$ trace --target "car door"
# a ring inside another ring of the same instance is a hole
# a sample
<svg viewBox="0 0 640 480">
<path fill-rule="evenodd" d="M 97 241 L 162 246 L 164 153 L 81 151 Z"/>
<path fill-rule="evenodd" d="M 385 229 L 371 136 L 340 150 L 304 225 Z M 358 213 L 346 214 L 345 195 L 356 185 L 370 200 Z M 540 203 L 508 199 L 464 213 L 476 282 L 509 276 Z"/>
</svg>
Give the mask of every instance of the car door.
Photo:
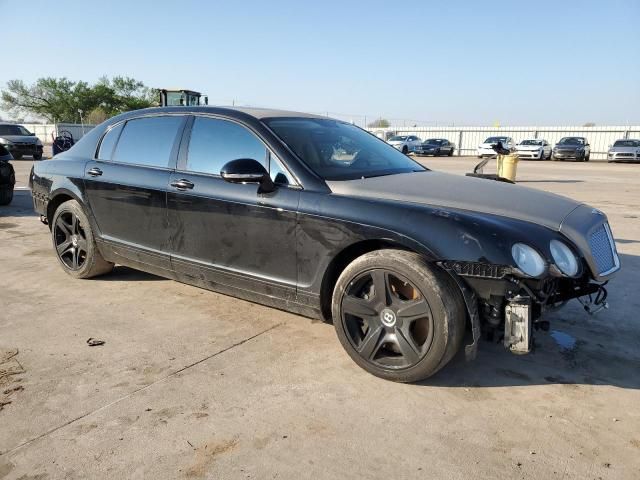
<svg viewBox="0 0 640 480">
<path fill-rule="evenodd" d="M 181 115 L 158 115 L 131 119 L 113 126 L 102 138 L 96 158 L 86 164 L 84 182 L 86 195 L 100 234 L 100 240 L 113 249 L 116 254 L 146 264 L 159 266 L 166 269 L 170 268 L 166 214 L 166 197 L 171 169 L 175 164 L 179 142 L 187 116 Z"/>
<path fill-rule="evenodd" d="M 184 281 L 231 291 L 237 289 L 294 300 L 297 277 L 296 238 L 296 219 L 300 190 L 291 176 L 260 138 L 247 126 L 227 118 L 203 116 L 194 116 L 187 127 L 177 170 L 170 176 L 168 197 L 168 220 L 171 233 L 170 246 L 172 266 Z M 255 184 L 228 183 L 219 175 L 222 168 L 228 161 L 249 157 L 262 163 L 269 172 L 277 186 L 276 191 L 260 195 Z"/>
</svg>

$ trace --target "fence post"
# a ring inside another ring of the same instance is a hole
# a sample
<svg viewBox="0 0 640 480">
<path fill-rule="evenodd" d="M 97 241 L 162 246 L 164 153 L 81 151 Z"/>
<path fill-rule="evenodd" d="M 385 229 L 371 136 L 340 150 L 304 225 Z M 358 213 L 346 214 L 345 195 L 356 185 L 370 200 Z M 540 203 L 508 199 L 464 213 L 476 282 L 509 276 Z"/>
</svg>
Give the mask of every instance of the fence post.
<svg viewBox="0 0 640 480">
<path fill-rule="evenodd" d="M 461 130 L 459 131 L 458 142 L 458 156 L 461 156 L 462 148 L 463 135 L 463 131 Z"/>
</svg>

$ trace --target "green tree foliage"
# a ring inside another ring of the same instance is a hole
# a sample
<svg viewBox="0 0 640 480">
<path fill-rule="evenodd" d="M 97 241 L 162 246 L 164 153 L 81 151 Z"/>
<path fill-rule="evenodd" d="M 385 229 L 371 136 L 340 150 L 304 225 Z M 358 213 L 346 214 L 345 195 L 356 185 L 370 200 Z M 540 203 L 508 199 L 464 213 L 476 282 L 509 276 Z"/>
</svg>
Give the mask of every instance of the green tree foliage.
<svg viewBox="0 0 640 480">
<path fill-rule="evenodd" d="M 118 76 L 111 79 L 104 77 L 93 85 L 82 81 L 75 82 L 65 78 L 41 78 L 31 85 L 27 85 L 21 80 L 10 80 L 1 92 L 0 99 L 0 108 L 14 116 L 26 114 L 46 119 L 51 122 L 78 122 L 80 118 L 79 110 L 96 118 L 107 118 L 126 111 L 157 105 L 157 92 L 147 87 L 141 82 L 131 78 Z"/>
<path fill-rule="evenodd" d="M 373 128 L 386 128 L 390 126 L 390 122 L 386 119 L 382 118 L 381 118 L 369 123 L 366 127 Z"/>
</svg>

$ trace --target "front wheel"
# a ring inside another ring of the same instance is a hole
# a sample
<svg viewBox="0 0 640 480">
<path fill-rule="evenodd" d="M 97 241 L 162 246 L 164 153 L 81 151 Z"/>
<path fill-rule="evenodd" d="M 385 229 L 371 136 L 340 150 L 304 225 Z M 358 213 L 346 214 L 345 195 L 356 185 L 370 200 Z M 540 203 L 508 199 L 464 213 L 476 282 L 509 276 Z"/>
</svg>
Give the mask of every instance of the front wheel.
<svg viewBox="0 0 640 480">
<path fill-rule="evenodd" d="M 408 152 L 408 148 L 406 145 L 402 147 L 402 153 L 406 155 Z"/>
<path fill-rule="evenodd" d="M 24 155 L 15 153 L 14 152 L 13 157 L 15 160 L 19 160 L 22 159 L 23 156 Z"/>
<path fill-rule="evenodd" d="M 450 149 L 448 153 L 448 156 L 453 156 L 454 150 L 452 149 Z"/>
<path fill-rule="evenodd" d="M 53 244 L 58 259 L 66 273 L 75 278 L 89 278 L 110 272 L 115 264 L 104 260 L 97 247 L 89 221 L 78 201 L 71 200 L 60 204 L 53 217 L 51 229 Z"/>
<path fill-rule="evenodd" d="M 584 157 L 584 161 L 587 161 L 587 163 L 590 159 L 590 153 L 588 154 Z"/>
<path fill-rule="evenodd" d="M 42 159 L 43 155 L 44 154 L 40 153 L 38 154 L 33 154 L 33 160 L 38 161 Z"/>
<path fill-rule="evenodd" d="M 464 333 L 466 315 L 461 294 L 456 284 L 446 273 L 427 263 L 423 257 L 412 252 L 388 249 L 371 252 L 356 259 L 341 273 L 335 288 L 332 300 L 332 317 L 338 338 L 350 357 L 361 367 L 374 375 L 390 380 L 401 382 L 414 382 L 430 377 L 451 360 L 460 347 Z"/>
</svg>

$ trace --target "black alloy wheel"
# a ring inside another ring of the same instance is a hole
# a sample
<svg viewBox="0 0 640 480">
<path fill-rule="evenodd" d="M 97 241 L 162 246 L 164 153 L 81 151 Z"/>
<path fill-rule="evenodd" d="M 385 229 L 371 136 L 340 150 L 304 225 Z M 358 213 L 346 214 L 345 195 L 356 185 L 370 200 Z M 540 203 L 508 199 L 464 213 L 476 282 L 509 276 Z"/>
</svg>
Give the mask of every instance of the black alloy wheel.
<svg viewBox="0 0 640 480">
<path fill-rule="evenodd" d="M 88 245 L 85 231 L 81 222 L 77 215 L 70 211 L 66 211 L 57 216 L 53 229 L 54 241 L 57 255 L 62 263 L 71 270 L 76 271 L 82 268 L 87 259 Z"/>
<path fill-rule="evenodd" d="M 113 268 L 114 264 L 105 260 L 98 249 L 94 237 L 89 221 L 80 203 L 75 200 L 70 200 L 63 203 L 58 207 L 51 220 L 51 233 L 54 247 L 59 261 L 66 273 L 75 278 L 89 278 L 110 272 Z"/>
<path fill-rule="evenodd" d="M 422 359 L 430 347 L 433 336 L 433 318 L 429 304 L 416 286 L 400 275 L 385 269 L 374 269 L 360 275 L 352 281 L 342 300 L 342 321 L 350 342 L 364 359 L 383 368 L 399 369 L 414 366 Z"/>
<path fill-rule="evenodd" d="M 362 368 L 372 374 L 389 380 L 401 382 L 414 382 L 430 377 L 450 361 L 459 349 L 465 330 L 466 312 L 460 289 L 451 276 L 415 252 L 393 249 L 382 249 L 365 254 L 352 261 L 341 273 L 333 291 L 331 308 L 333 323 L 339 340 L 352 360 Z"/>
</svg>

